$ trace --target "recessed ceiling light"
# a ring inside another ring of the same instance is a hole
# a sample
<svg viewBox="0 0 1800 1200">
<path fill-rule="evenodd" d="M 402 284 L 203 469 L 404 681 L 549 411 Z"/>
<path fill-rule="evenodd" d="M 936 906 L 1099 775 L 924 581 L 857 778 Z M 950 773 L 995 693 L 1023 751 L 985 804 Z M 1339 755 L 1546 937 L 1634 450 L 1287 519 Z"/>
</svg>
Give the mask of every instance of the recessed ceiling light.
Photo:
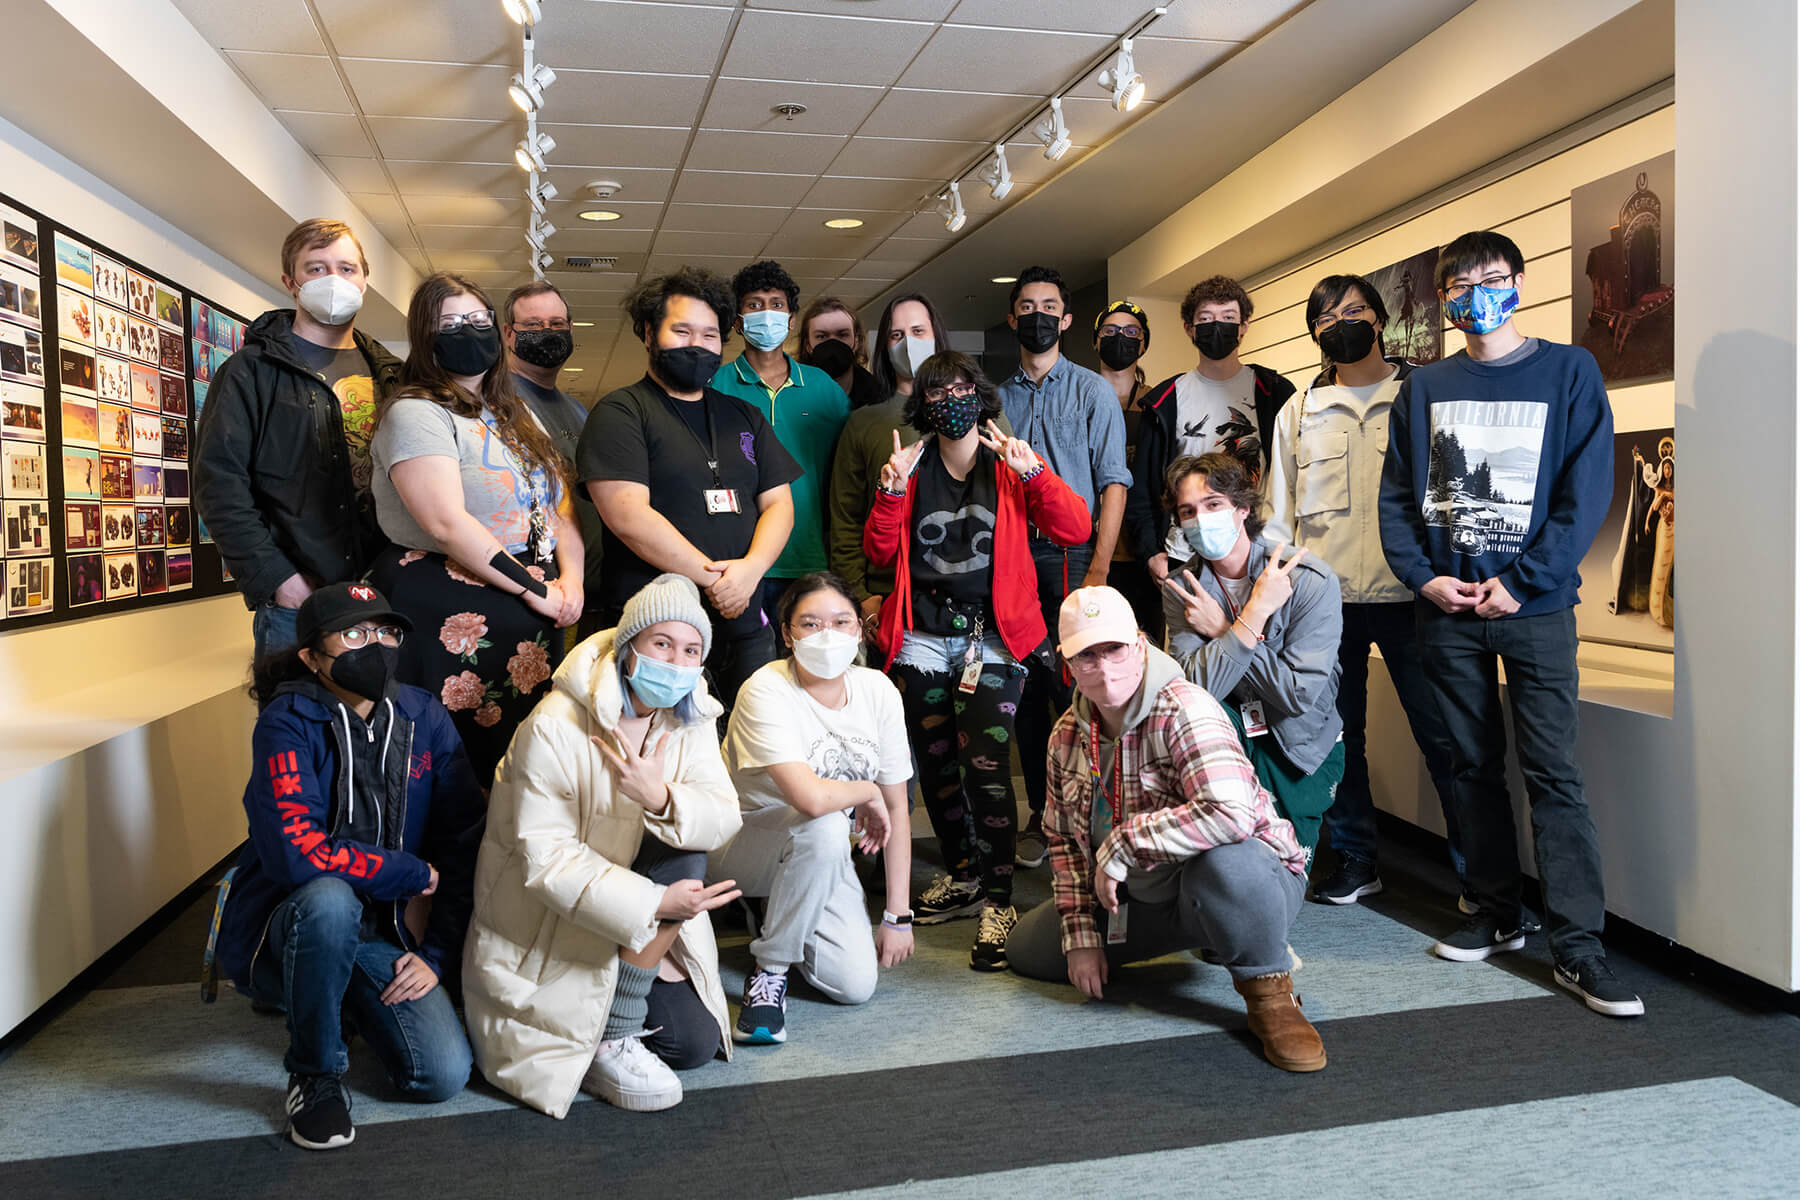
<svg viewBox="0 0 1800 1200">
<path fill-rule="evenodd" d="M 863 226 L 864 222 L 860 219 L 845 217 L 828 219 L 823 223 L 825 227 L 833 229 L 855 229 Z"/>
<path fill-rule="evenodd" d="M 582 210 L 579 214 L 580 219 L 597 222 L 613 221 L 621 218 L 622 214 L 616 211 L 601 209 Z"/>
<path fill-rule="evenodd" d="M 1017 281 L 1017 277 L 1013 276 L 1000 276 L 991 278 L 991 282 L 997 284 L 1009 284 Z"/>
<path fill-rule="evenodd" d="M 571 323 L 572 327 L 593 327 L 595 323 L 591 321 L 573 321 Z"/>
<path fill-rule="evenodd" d="M 578 373 L 583 372 L 586 368 L 576 367 L 564 367 L 563 370 L 567 373 Z"/>
</svg>

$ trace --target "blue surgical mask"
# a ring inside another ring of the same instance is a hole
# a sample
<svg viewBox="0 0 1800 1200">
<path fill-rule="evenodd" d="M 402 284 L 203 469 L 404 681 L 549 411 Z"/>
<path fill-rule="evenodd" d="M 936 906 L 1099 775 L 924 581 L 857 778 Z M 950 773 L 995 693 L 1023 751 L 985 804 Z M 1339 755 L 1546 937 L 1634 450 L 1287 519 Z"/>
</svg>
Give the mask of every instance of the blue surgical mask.
<svg viewBox="0 0 1800 1200">
<path fill-rule="evenodd" d="M 1203 558 L 1209 561 L 1219 561 L 1228 556 L 1238 541 L 1238 529 L 1234 511 L 1229 508 L 1216 511 L 1201 512 L 1192 520 L 1181 525 L 1182 532 L 1190 547 Z"/>
<path fill-rule="evenodd" d="M 694 691 L 700 680 L 701 668 L 681 666 L 634 653 L 634 662 L 628 677 L 633 693 L 644 703 L 654 708 L 673 708 Z"/>
<path fill-rule="evenodd" d="M 763 310 L 741 314 L 742 327 L 746 340 L 758 350 L 769 351 L 780 347 L 786 339 L 789 331 L 789 313 L 777 310 Z"/>
<path fill-rule="evenodd" d="M 1458 330 L 1479 335 L 1488 335 L 1503 326 L 1519 303 L 1519 294 L 1516 287 L 1492 288 L 1475 284 L 1461 300 L 1446 299 L 1442 307 L 1446 317 Z"/>
</svg>

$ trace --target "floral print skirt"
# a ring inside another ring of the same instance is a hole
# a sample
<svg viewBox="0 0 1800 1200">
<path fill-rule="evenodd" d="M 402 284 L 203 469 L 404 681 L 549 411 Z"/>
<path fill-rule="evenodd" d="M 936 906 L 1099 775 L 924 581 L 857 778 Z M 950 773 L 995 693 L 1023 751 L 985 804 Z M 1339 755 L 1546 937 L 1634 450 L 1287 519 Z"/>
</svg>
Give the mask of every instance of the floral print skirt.
<svg viewBox="0 0 1800 1200">
<path fill-rule="evenodd" d="M 377 558 L 369 579 L 414 626 L 400 652 L 399 679 L 438 696 L 452 716 L 480 785 L 487 788 L 517 726 L 548 690 L 548 680 L 562 656 L 564 640 L 552 621 L 533 612 L 518 598 L 486 584 L 442 554 L 392 546 Z"/>
</svg>

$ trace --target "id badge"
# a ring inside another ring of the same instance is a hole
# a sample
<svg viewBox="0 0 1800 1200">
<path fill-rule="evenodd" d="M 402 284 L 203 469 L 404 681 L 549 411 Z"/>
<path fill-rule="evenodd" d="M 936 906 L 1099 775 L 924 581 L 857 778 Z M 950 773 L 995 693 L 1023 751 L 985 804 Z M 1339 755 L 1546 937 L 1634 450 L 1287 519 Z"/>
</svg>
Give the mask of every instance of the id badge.
<svg viewBox="0 0 1800 1200">
<path fill-rule="evenodd" d="M 958 691 L 968 694 L 976 693 L 981 672 L 982 662 L 978 659 L 966 664 L 961 673 L 958 685 Z"/>
<path fill-rule="evenodd" d="M 1108 928 L 1105 941 L 1110 945 L 1124 944 L 1128 937 L 1128 925 L 1129 903 L 1122 900 L 1119 904 L 1117 912 L 1109 915 Z"/>
<path fill-rule="evenodd" d="M 1268 734 L 1269 728 L 1264 714 L 1263 703 L 1259 700 L 1247 700 L 1240 705 L 1240 714 L 1242 718 L 1246 737 L 1251 738 Z"/>
<path fill-rule="evenodd" d="M 703 491 L 708 514 L 713 515 L 732 513 L 738 513 L 740 509 L 735 489 L 717 488 Z"/>
</svg>

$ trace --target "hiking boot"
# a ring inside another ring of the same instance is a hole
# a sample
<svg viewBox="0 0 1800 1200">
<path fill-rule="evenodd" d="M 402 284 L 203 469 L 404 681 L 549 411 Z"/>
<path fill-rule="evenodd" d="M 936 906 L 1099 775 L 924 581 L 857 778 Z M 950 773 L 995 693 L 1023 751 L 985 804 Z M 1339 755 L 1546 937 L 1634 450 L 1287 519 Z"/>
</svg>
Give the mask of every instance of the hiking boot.
<svg viewBox="0 0 1800 1200">
<path fill-rule="evenodd" d="M 1309 1072 L 1323 1069 L 1327 1060 L 1320 1036 L 1301 1011 L 1301 998 L 1293 989 L 1291 976 L 1286 972 L 1234 981 L 1234 987 L 1244 997 L 1251 1030 L 1262 1044 L 1265 1056 L 1273 1065 L 1290 1072 Z"/>
</svg>

